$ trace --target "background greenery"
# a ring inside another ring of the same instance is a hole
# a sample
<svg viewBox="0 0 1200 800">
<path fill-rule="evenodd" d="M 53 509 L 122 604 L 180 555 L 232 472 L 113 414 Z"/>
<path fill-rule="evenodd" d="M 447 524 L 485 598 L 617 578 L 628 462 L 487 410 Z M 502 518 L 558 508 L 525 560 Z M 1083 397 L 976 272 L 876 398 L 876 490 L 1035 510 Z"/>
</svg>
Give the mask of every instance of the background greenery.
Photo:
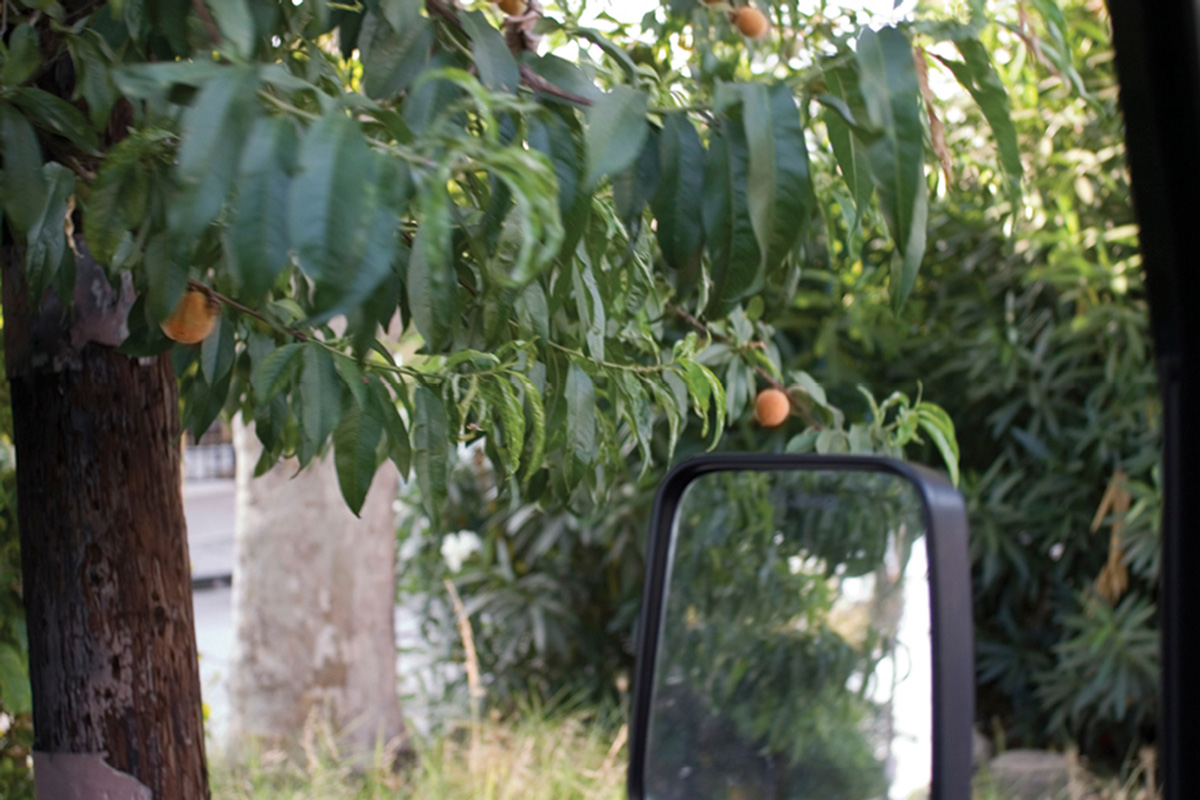
<svg viewBox="0 0 1200 800">
<path fill-rule="evenodd" d="M 1157 624 L 1159 406 L 1106 16 L 1099 3 L 1069 1 L 1037 23 L 1014 12 L 984 38 L 1007 88 L 1025 176 L 1022 193 L 1014 197 L 977 105 L 950 100 L 945 112 L 954 180 L 930 201 L 930 248 L 910 300 L 897 314 L 888 303 L 883 240 L 837 234 L 812 241 L 815 258 L 801 273 L 793 301 L 775 319 L 778 331 L 770 340 L 785 365 L 809 370 L 833 402 L 867 423 L 873 411 L 857 387 L 904 388 L 940 403 L 955 421 L 961 453 L 962 484 L 971 512 L 980 728 L 1001 746 L 1078 746 L 1099 764 L 1116 769 L 1154 740 L 1158 690 Z M 630 637 L 639 592 L 645 526 L 659 472 L 617 484 L 613 501 L 598 511 L 499 503 L 489 472 L 463 460 L 454 472 L 455 516 L 446 529 L 478 531 L 484 546 L 455 577 L 472 615 L 496 701 L 528 689 L 551 693 L 567 685 L 615 698 L 631 663 Z M 755 376 L 721 365 L 716 370 L 727 388 L 731 427 L 720 447 L 732 450 L 779 450 L 804 446 L 800 420 L 776 433 L 754 426 L 737 382 L 754 385 Z M 409 565 L 402 587 L 423 587 L 448 574 L 435 536 Z M 1130 494 L 1127 512 L 1101 505 L 1110 486 Z M 1128 577 L 1122 591 L 1096 591 L 1101 574 Z M 679 455 L 701 449 L 685 432 Z M 415 518 L 400 526 L 402 542 L 413 535 Z"/>
<path fill-rule="evenodd" d="M 231 399 L 258 417 L 272 458 L 294 450 L 309 457 L 332 435 L 351 503 L 378 460 L 389 456 L 421 478 L 405 490 L 416 513 L 401 523 L 401 543 L 415 542 L 401 586 L 424 594 L 452 576 L 469 609 L 495 709 L 514 712 L 523 698 L 584 691 L 594 703 L 612 702 L 627 690 L 649 504 L 665 463 L 708 447 L 726 422 L 725 449 L 908 452 L 932 464 L 958 454 L 972 518 L 981 726 L 1008 745 L 1078 744 L 1113 766 L 1153 738 L 1158 676 L 1156 627 L 1158 409 L 1105 12 L 1094 0 L 923 4 L 907 36 L 925 48 L 950 162 L 944 165 L 932 119 L 887 135 L 912 145 L 928 197 L 929 247 L 912 282 L 895 210 L 853 179 L 853 144 L 865 143 L 829 95 L 865 114 L 843 77 L 859 16 L 819 4 L 772 3 L 775 21 L 800 20 L 807 35 L 750 45 L 700 3 L 679 0 L 635 43 L 623 27 L 581 59 L 589 83 L 633 86 L 649 100 L 677 110 L 697 101 L 695 121 L 708 143 L 738 148 L 745 98 L 719 92 L 723 81 L 752 82 L 794 63 L 812 167 L 805 228 L 753 298 L 715 271 L 716 298 L 698 327 L 668 297 L 699 314 L 713 298 L 699 296 L 690 254 L 670 250 L 652 229 L 691 196 L 651 192 L 640 182 L 654 147 L 612 167 L 614 189 L 598 191 L 582 213 L 560 187 L 580 188 L 601 165 L 584 160 L 582 115 L 522 106 L 506 92 L 451 72 L 424 85 L 451 112 L 441 119 L 365 78 L 386 73 L 400 49 L 381 46 L 363 65 L 317 43 L 333 27 L 357 41 L 349 10 L 319 15 L 310 2 L 285 9 L 293 37 L 278 51 L 255 39 L 225 41 L 227 59 L 249 46 L 282 60 L 290 77 L 269 73 L 247 98 L 270 103 L 254 141 L 275 156 L 281 116 L 316 150 L 346 146 L 359 164 L 379 165 L 343 123 L 313 120 L 356 85 L 374 147 L 401 153 L 406 166 L 459 170 L 420 196 L 371 195 L 371 211 L 404 217 L 394 264 L 362 263 L 370 278 L 394 290 L 416 252 L 438 256 L 440 302 L 465 321 L 459 336 L 440 328 L 440 314 L 415 315 L 430 345 L 429 359 L 395 372 L 382 355 L 369 363 L 380 379 L 363 395 L 351 360 L 290 339 L 290 328 L 356 304 L 362 287 L 336 284 L 323 269 L 334 241 L 307 241 L 302 267 L 264 276 L 238 272 L 239 230 L 221 236 L 223 202 L 248 203 L 263 181 L 318 164 L 263 161 L 275 173 L 218 174 L 220 187 L 201 182 L 210 152 L 182 146 L 210 102 L 242 97 L 244 75 L 222 70 L 122 68 L 122 60 L 189 52 L 201 29 L 150 36 L 155 20 L 106 18 L 96 31 L 68 34 L 92 110 L 111 109 L 118 88 L 145 100 L 137 130 L 100 169 L 89 232 L 97 251 L 125 261 L 154 300 L 134 315 L 146 321 L 132 347 L 164 349 L 155 324 L 190 274 L 242 299 L 257 295 L 264 320 L 230 313 L 210 347 L 178 352 L 189 423 L 202 427 Z M 550 219 L 585 213 L 576 231 L 587 259 L 542 274 L 544 309 L 501 279 L 507 269 L 556 254 L 524 251 L 520 244 L 565 234 L 520 229 L 514 207 Z M 14 581 L 16 554 L 8 488 L 0 499 L 0 657 L 16 687 L 23 648 Z M 354 308 L 347 340 L 311 322 L 335 349 L 359 355 L 398 306 L 408 317 L 416 290 L 390 291 L 399 304 Z M 764 431 L 752 422 L 751 399 L 776 368 L 804 411 L 780 431 Z M 203 228 L 192 273 L 180 275 L 162 255 L 171 235 Z M 479 534 L 482 550 L 451 571 L 441 553 L 442 535 L 463 530 Z M 673 54 L 698 19 L 692 95 L 680 96 Z M 709 243 L 713 263 L 740 247 L 757 258 L 758 237 L 746 225 Z M 470 65 L 461 49 L 475 39 L 440 28 L 437 67 Z M 556 158 L 514 152 L 505 139 L 518 122 Z M 432 596 L 427 621 L 459 659 L 452 620 Z M 936 448 L 944 421 L 918 397 L 944 407 L 958 428 L 959 453 Z M 414 223 L 451 206 L 462 217 L 413 242 Z M 1 764 L 23 764 L 21 726 L 0 738 Z M 91 122 L 66 114 L 67 133 L 90 146 Z M 518 331 L 496 330 L 494 311 L 516 307 Z M 1129 494 L 1129 511 L 1101 503 L 1110 484 Z M 482 258 L 475 237 L 502 245 L 499 265 Z M 411 430 L 379 400 L 406 404 Z M 19 689 L 7 688 L 0 702 L 22 709 Z M 681 216 L 698 226 L 705 210 L 688 204 Z M 448 443 L 461 437 L 480 440 L 460 455 Z M 304 412 L 319 407 L 341 408 L 342 419 Z M 478 162 L 460 171 L 454 159 L 465 151 Z M 146 203 L 119 202 L 149 186 Z M 376 16 L 374 37 L 395 38 Z M 179 191 L 186 213 L 167 216 Z M 53 162 L 44 179 L 69 180 Z M 639 371 L 662 363 L 662 379 Z M 14 99 L 6 118 L 26 113 Z M 859 384 L 885 400 L 868 402 Z"/>
</svg>

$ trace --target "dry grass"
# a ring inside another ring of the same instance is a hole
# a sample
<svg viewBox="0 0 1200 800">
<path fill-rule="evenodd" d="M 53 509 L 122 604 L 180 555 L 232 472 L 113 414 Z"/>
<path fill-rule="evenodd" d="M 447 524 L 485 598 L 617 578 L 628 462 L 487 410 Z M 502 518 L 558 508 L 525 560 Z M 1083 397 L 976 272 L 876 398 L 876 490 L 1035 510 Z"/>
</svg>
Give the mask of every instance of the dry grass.
<svg viewBox="0 0 1200 800">
<path fill-rule="evenodd" d="M 211 765 L 214 800 L 369 800 L 387 798 L 406 800 L 613 800 L 624 797 L 626 731 L 623 725 L 614 736 L 612 721 L 593 711 L 551 714 L 533 712 L 511 723 L 494 720 L 465 724 L 433 740 L 416 743 L 415 763 L 398 773 L 388 767 L 394 762 L 396 747 L 379 747 L 371 764 L 354 766 L 340 757 L 333 737 L 323 725 L 312 723 L 305 730 L 303 764 L 277 750 L 249 754 L 246 765 L 235 768 L 218 762 Z"/>
</svg>

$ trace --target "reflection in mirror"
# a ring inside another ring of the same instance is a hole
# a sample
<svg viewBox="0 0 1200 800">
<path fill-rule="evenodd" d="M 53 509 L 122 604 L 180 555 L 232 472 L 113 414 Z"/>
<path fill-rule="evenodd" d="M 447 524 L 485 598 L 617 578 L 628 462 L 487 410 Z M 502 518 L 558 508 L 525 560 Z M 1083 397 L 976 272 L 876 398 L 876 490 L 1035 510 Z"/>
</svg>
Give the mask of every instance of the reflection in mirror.
<svg viewBox="0 0 1200 800">
<path fill-rule="evenodd" d="M 770 799 L 905 800 L 927 796 L 932 772 L 932 657 L 923 508 L 916 488 L 904 478 L 880 471 L 716 471 L 696 477 L 682 496 L 673 524 L 671 561 L 655 665 L 645 763 L 645 795 L 649 800 Z"/>
</svg>

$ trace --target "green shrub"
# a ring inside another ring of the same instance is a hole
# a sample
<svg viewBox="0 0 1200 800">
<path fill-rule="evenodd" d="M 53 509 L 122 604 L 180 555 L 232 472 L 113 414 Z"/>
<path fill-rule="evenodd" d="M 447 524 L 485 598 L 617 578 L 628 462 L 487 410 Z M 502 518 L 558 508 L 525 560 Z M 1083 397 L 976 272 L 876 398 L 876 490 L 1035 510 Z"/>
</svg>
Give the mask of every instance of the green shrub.
<svg viewBox="0 0 1200 800">
<path fill-rule="evenodd" d="M 27 759 L 32 750 L 32 724 L 24 609 L 20 591 L 20 555 L 16 511 L 15 461 L 11 438 L 12 434 L 8 381 L 0 358 L 0 796 L 9 800 L 33 799 L 33 785 Z"/>
<path fill-rule="evenodd" d="M 1020 214 L 1012 215 L 1012 197 L 985 150 L 958 166 L 960 181 L 931 210 L 931 247 L 911 301 L 898 319 L 882 309 L 883 290 L 871 276 L 810 274 L 802 284 L 793 329 L 796 352 L 811 354 L 805 364 L 829 387 L 847 387 L 867 377 L 895 384 L 921 379 L 927 396 L 944 406 L 956 423 L 971 519 L 980 723 L 985 731 L 1001 730 L 1009 746 L 1078 743 L 1087 754 L 1113 764 L 1126 760 L 1155 735 L 1159 674 L 1156 596 L 1159 549 L 1159 403 L 1106 17 L 1091 3 L 1067 2 L 1065 35 L 1082 73 L 1086 97 L 1058 69 L 1038 62 L 1015 36 L 1003 44 L 1011 58 L 1005 66 L 1027 177 Z M 984 130 L 983 120 L 968 107 L 950 135 L 971 137 Z M 1128 495 L 1128 508 L 1102 502 L 1111 485 Z M 1127 583 L 1119 593 L 1109 584 L 1124 575 Z M 1110 538 L 1118 544 L 1109 567 Z"/>
</svg>

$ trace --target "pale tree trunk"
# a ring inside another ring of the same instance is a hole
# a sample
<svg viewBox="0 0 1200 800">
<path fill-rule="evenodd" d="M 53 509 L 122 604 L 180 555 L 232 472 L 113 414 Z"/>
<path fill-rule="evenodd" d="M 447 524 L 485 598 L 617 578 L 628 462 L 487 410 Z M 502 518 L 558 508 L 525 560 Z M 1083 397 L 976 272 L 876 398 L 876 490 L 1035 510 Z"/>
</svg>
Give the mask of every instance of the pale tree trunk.
<svg viewBox="0 0 1200 800">
<path fill-rule="evenodd" d="M 237 485 L 233 590 L 235 641 L 230 680 L 231 710 L 230 745 L 236 749 L 249 742 L 294 753 L 306 725 L 315 720 L 332 725 L 342 757 L 368 758 L 379 744 L 396 754 L 407 749 L 407 739 L 396 688 L 395 603 L 395 533 L 392 508 L 399 474 L 389 461 L 377 473 L 358 519 L 348 510 L 339 490 L 331 456 L 298 473 L 295 460 L 285 460 L 258 479 L 252 475 L 262 448 L 254 433 L 238 419 L 234 426 Z"/>
</svg>

